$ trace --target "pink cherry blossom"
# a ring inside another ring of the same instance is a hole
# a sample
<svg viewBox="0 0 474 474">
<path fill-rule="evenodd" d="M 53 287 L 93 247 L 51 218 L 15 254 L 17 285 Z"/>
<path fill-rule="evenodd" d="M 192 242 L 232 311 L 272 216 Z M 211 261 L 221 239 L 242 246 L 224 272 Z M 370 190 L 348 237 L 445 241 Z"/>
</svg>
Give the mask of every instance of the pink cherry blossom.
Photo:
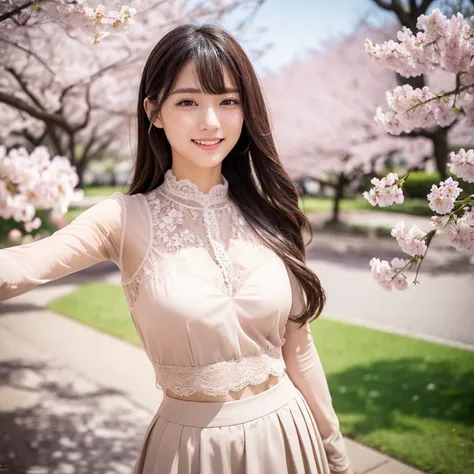
<svg viewBox="0 0 474 474">
<path fill-rule="evenodd" d="M 409 286 L 406 277 L 400 270 L 407 265 L 409 261 L 397 258 L 392 259 L 391 263 L 374 257 L 370 262 L 371 271 L 374 278 L 382 288 L 388 291 L 392 291 L 392 286 L 399 290 L 404 290 L 410 287 Z"/>
<path fill-rule="evenodd" d="M 447 244 L 459 251 L 474 251 L 474 207 L 467 208 L 462 216 L 453 215 L 443 230 Z"/>
<path fill-rule="evenodd" d="M 22 234 L 20 230 L 16 228 L 9 230 L 7 237 L 9 241 L 14 242 L 18 242 L 21 240 Z"/>
<path fill-rule="evenodd" d="M 6 219 L 12 218 L 16 221 L 24 223 L 25 231 L 29 233 L 33 230 L 41 227 L 41 219 L 36 216 L 36 208 L 49 209 L 59 215 L 66 213 L 71 201 L 80 199 L 84 196 L 82 190 L 76 191 L 74 189 L 78 182 L 77 174 L 67 158 L 56 156 L 51 161 L 49 153 L 45 147 L 38 147 L 29 155 L 25 148 L 11 149 L 7 155 L 5 147 L 0 147 L 0 217 Z"/>
<path fill-rule="evenodd" d="M 401 221 L 396 224 L 395 228 L 391 230 L 391 235 L 396 238 L 403 252 L 411 256 L 421 255 L 422 256 L 427 252 L 427 244 L 422 240 L 427 234 L 419 229 L 416 225 L 413 225 L 411 229 L 406 233 L 404 222 Z"/>
<path fill-rule="evenodd" d="M 466 151 L 464 149 L 460 149 L 458 153 L 452 152 L 450 153 L 448 166 L 452 172 L 457 176 L 465 181 L 470 183 L 474 183 L 474 150 L 470 150 Z"/>
<path fill-rule="evenodd" d="M 68 25 L 81 28 L 88 33 L 95 44 L 99 43 L 101 39 L 109 35 L 113 31 L 129 31 L 134 22 L 134 17 L 137 13 L 137 9 L 127 6 L 121 6 L 119 10 L 108 9 L 103 5 L 99 5 L 95 8 L 91 7 L 86 0 L 49 0 L 44 3 L 44 8 L 50 16 Z"/>
<path fill-rule="evenodd" d="M 386 131 L 394 135 L 411 132 L 416 129 L 424 129 L 439 126 L 445 127 L 453 124 L 456 119 L 464 125 L 474 125 L 474 117 L 474 30 L 460 13 L 448 19 L 436 8 L 429 16 L 422 15 L 418 18 L 417 27 L 420 31 L 415 34 L 405 26 L 397 35 L 399 42 L 387 41 L 380 45 L 375 45 L 368 39 L 365 43 L 365 49 L 373 59 L 387 67 L 395 70 L 405 77 L 414 77 L 436 70 L 454 75 L 453 85 L 436 94 L 428 87 L 414 89 L 409 85 L 402 85 L 385 94 L 389 110 L 385 112 L 378 106 L 374 120 Z M 447 243 L 459 251 L 474 250 L 474 195 L 457 202 L 459 206 L 455 209 L 456 200 L 462 192 L 458 182 L 450 177 L 437 186 L 433 185 L 427 196 L 430 208 L 439 214 L 431 218 L 432 231 L 428 234 L 414 226 L 407 233 L 404 222 L 399 222 L 392 231 L 403 252 L 412 256 L 411 263 L 423 262 L 431 241 L 437 232 L 445 235 Z M 397 280 L 395 267 L 402 268 L 404 260 L 390 263 L 374 258 L 370 261 L 373 275 L 380 285 L 389 291 L 394 286 L 404 290 L 407 286 L 406 279 L 403 275 Z M 458 153 L 451 153 L 449 167 L 455 175 L 468 182 L 474 182 L 474 151 L 461 149 Z M 375 187 L 363 195 L 372 203 L 376 204 L 384 189 L 376 180 Z M 472 138 L 472 127 L 466 137 L 457 137 L 461 143 Z M 465 115 L 466 120 L 461 120 L 460 114 Z"/>
<path fill-rule="evenodd" d="M 452 211 L 455 201 L 462 191 L 458 182 L 449 177 L 447 180 L 440 182 L 440 186 L 432 185 L 431 191 L 427 196 L 429 203 L 429 207 L 435 212 L 439 214 L 446 214 Z"/>
<path fill-rule="evenodd" d="M 436 70 L 442 70 L 456 76 L 456 87 L 452 90 L 445 90 L 438 93 L 432 92 L 429 87 L 414 89 L 409 85 L 398 86 L 391 92 L 387 92 L 388 111 L 384 112 L 380 107 L 376 109 L 375 121 L 391 134 L 398 135 L 404 132 L 408 133 L 418 128 L 426 128 L 438 125 L 445 127 L 453 123 L 459 113 L 464 113 L 474 125 L 474 101 L 472 95 L 474 84 L 474 64 L 472 60 L 474 53 L 474 32 L 470 23 L 459 13 L 448 20 L 439 9 L 435 9 L 429 16 L 421 15 L 417 22 L 417 28 L 421 30 L 415 35 L 407 26 L 397 33 L 398 43 L 391 40 L 375 45 L 369 40 L 365 40 L 365 51 L 379 64 L 395 70 L 405 77 L 414 77 Z"/>
<path fill-rule="evenodd" d="M 374 187 L 369 190 L 369 192 L 364 192 L 363 195 L 373 206 L 378 205 L 381 207 L 388 207 L 395 203 L 400 204 L 404 202 L 404 197 L 402 188 L 399 185 L 399 179 L 397 173 L 389 173 L 388 175 L 380 180 L 375 177 L 371 179 L 371 183 Z"/>
</svg>

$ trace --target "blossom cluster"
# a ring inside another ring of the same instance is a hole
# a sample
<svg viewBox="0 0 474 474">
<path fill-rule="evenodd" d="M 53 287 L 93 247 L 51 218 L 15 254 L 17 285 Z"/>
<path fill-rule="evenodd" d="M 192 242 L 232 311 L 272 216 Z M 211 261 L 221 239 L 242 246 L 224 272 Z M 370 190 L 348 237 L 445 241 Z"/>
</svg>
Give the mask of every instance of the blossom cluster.
<svg viewBox="0 0 474 474">
<path fill-rule="evenodd" d="M 424 240 L 426 238 L 427 234 L 420 229 L 415 225 L 408 231 L 405 230 L 405 223 L 401 221 L 396 224 L 396 226 L 391 230 L 391 235 L 395 237 L 403 252 L 412 256 L 424 256 L 427 250 L 427 246 Z"/>
<path fill-rule="evenodd" d="M 434 9 L 430 16 L 422 15 L 417 19 L 417 27 L 420 31 L 415 35 L 409 28 L 404 27 L 397 34 L 398 43 L 392 40 L 380 45 L 374 45 L 368 38 L 365 43 L 365 49 L 370 55 L 384 66 L 393 69 L 404 77 L 414 77 L 429 72 L 438 67 L 455 74 L 460 73 L 472 73 L 472 66 L 471 59 L 474 52 L 474 39 L 471 28 L 467 20 L 459 13 L 450 19 L 443 15 L 439 9 Z"/>
<path fill-rule="evenodd" d="M 443 127 L 452 124 L 459 113 L 465 113 L 470 123 L 474 123 L 474 30 L 459 12 L 449 20 L 436 8 L 429 16 L 421 15 L 417 21 L 417 27 L 420 31 L 415 35 L 411 30 L 405 27 L 398 34 L 399 42 L 389 41 L 381 45 L 374 45 L 366 39 L 365 48 L 368 54 L 385 66 L 395 70 L 404 77 L 414 77 L 438 68 L 456 75 L 456 90 L 436 94 L 427 87 L 415 89 L 406 84 L 385 93 L 390 110 L 386 113 L 379 107 L 374 118 L 387 132 L 396 135 L 410 132 L 418 128 L 428 128 L 438 125 Z M 437 232 L 444 234 L 449 245 L 460 251 L 474 251 L 474 195 L 457 201 L 462 191 L 459 182 L 450 177 L 438 185 L 433 185 L 427 197 L 430 209 L 437 214 L 431 217 L 432 230 L 426 233 L 416 226 L 407 231 L 403 222 L 398 222 L 391 233 L 404 253 L 411 256 L 411 260 L 394 259 L 390 262 L 373 258 L 369 264 L 375 279 L 385 290 L 397 289 L 404 290 L 410 287 L 403 270 L 418 264 L 418 272 L 432 239 Z M 385 178 L 371 180 L 372 188 L 362 195 L 373 205 L 384 206 L 403 201 L 403 180 L 392 173 Z M 470 183 L 474 182 L 474 150 L 463 150 L 449 154 L 449 168 L 454 175 Z M 417 284 L 416 277 L 412 284 Z"/>
<path fill-rule="evenodd" d="M 388 291 L 392 291 L 392 286 L 399 290 L 406 290 L 409 286 L 408 282 L 405 276 L 401 271 L 409 262 L 409 261 L 397 258 L 392 259 L 390 263 L 383 260 L 382 261 L 377 258 L 372 258 L 370 261 L 370 265 L 373 277 L 382 287 Z"/>
<path fill-rule="evenodd" d="M 47 9 L 54 17 L 56 12 L 61 15 L 61 20 L 79 26 L 85 27 L 93 32 L 93 43 L 99 43 L 101 39 L 109 35 L 110 31 L 117 30 L 125 31 L 129 29 L 134 22 L 134 17 L 136 13 L 136 9 L 128 6 L 121 6 L 119 10 L 107 10 L 104 5 L 99 5 L 95 8 L 90 7 L 86 0 L 56 0 L 53 2 L 48 2 Z"/>
<path fill-rule="evenodd" d="M 46 147 L 37 147 L 30 155 L 25 148 L 12 149 L 7 153 L 5 146 L 0 146 L 0 218 L 7 219 L 13 218 L 16 222 L 23 223 L 25 231 L 29 232 L 40 227 L 42 223 L 40 218 L 35 216 L 37 208 L 51 210 L 53 218 L 57 218 L 67 212 L 69 204 L 74 201 L 80 201 L 83 197 L 83 190 L 74 190 L 78 182 L 78 175 L 66 157 L 55 156 L 52 160 Z"/>
<path fill-rule="evenodd" d="M 402 189 L 399 187 L 400 181 L 396 173 L 391 173 L 384 177 L 380 181 L 377 177 L 372 178 L 371 183 L 374 186 L 369 191 L 363 193 L 364 197 L 374 206 L 378 204 L 381 207 L 388 207 L 395 203 L 401 205 L 404 201 L 404 197 Z"/>
<path fill-rule="evenodd" d="M 453 174 L 454 174 L 465 181 L 470 183 L 474 183 L 474 150 L 470 150 L 466 151 L 464 149 L 460 149 L 458 153 L 451 152 L 449 156 L 450 163 L 449 164 L 449 168 Z"/>
<path fill-rule="evenodd" d="M 400 269 L 422 261 L 428 250 L 430 239 L 436 231 L 444 234 L 448 244 L 459 251 L 474 251 L 474 196 L 470 196 L 464 200 L 456 201 L 462 191 L 458 182 L 450 177 L 436 185 L 432 185 L 431 191 L 427 196 L 430 208 L 439 215 L 432 216 L 430 223 L 433 229 L 430 233 L 426 233 L 414 225 L 407 231 L 405 227 L 405 222 L 399 221 L 390 233 L 397 241 L 401 249 L 406 254 L 413 258 L 406 262 L 395 258 L 391 263 L 374 258 L 370 262 L 372 273 L 377 282 L 385 289 L 390 290 L 394 287 L 401 290 L 409 288 L 406 276 Z M 383 183 L 392 182 L 392 192 L 397 195 L 401 193 L 403 202 L 403 190 L 398 181 L 393 176 L 389 178 L 391 174 L 379 180 L 372 179 L 373 188 L 363 196 L 373 205 L 381 205 L 373 196 L 381 196 L 387 188 Z M 463 162 L 462 172 L 470 177 L 474 172 L 474 163 L 469 164 Z M 459 154 L 451 154 L 455 159 Z"/>
<path fill-rule="evenodd" d="M 450 246 L 454 247 L 458 251 L 474 251 L 474 201 L 472 206 L 464 208 L 463 215 L 455 214 L 451 216 L 432 216 L 430 224 L 437 230 L 445 234 L 446 239 Z"/>
<path fill-rule="evenodd" d="M 399 43 L 392 41 L 379 45 L 373 45 L 370 40 L 366 40 L 365 48 L 369 55 L 384 66 L 394 69 L 404 77 L 417 76 L 437 68 L 456 75 L 459 80 L 455 90 L 435 94 L 427 87 L 414 89 L 409 85 L 400 86 L 386 93 L 389 109 L 386 113 L 379 107 L 374 118 L 388 133 L 398 135 L 404 132 L 408 133 L 417 128 L 428 128 L 436 125 L 447 126 L 454 122 L 458 113 L 464 113 L 470 122 L 474 125 L 474 64 L 472 60 L 474 53 L 474 31 L 469 24 L 460 13 L 448 20 L 437 8 L 428 16 L 422 15 L 418 18 L 417 26 L 421 31 L 415 35 L 411 30 L 405 27 L 398 34 Z"/>
<path fill-rule="evenodd" d="M 390 111 L 384 112 L 381 107 L 377 108 L 374 120 L 384 128 L 389 133 L 393 135 L 399 135 L 403 132 L 408 133 L 417 128 L 429 128 L 438 125 L 443 126 L 447 126 L 456 120 L 458 109 L 454 107 L 454 98 L 445 96 L 441 94 L 436 95 L 426 86 L 421 89 L 413 89 L 411 85 L 405 84 L 406 85 L 396 87 L 393 92 L 387 91 L 386 96 Z M 469 104 L 472 96 L 466 93 L 456 99 L 458 106 L 462 107 L 464 103 Z M 469 113 L 473 113 L 474 109 L 469 108 Z M 474 121 L 474 114 L 469 118 Z"/>
<path fill-rule="evenodd" d="M 431 191 L 427 196 L 430 209 L 439 214 L 446 214 L 452 211 L 456 200 L 463 190 L 459 186 L 459 182 L 455 181 L 450 177 L 443 182 L 440 182 L 439 186 L 433 185 L 432 184 Z"/>
</svg>

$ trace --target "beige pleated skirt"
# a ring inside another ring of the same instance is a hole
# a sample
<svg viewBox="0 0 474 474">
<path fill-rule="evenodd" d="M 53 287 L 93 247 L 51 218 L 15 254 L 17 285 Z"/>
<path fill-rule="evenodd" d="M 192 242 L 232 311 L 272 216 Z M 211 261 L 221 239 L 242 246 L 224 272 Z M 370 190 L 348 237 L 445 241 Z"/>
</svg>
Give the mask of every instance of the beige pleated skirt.
<svg viewBox="0 0 474 474">
<path fill-rule="evenodd" d="M 266 391 L 244 399 L 226 402 L 196 402 L 173 399 L 165 394 L 163 400 L 146 433 L 139 457 L 133 474 L 330 474 L 329 466 L 315 421 L 304 398 L 286 374 L 279 383 Z"/>
</svg>

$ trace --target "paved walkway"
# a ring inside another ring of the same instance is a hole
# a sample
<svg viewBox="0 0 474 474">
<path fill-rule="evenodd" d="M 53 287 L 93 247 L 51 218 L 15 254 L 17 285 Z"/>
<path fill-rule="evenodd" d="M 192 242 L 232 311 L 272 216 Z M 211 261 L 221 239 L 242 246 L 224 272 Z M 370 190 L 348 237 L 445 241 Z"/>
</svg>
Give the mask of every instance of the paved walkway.
<svg viewBox="0 0 474 474">
<path fill-rule="evenodd" d="M 160 393 L 155 387 L 152 367 L 142 350 L 69 319 L 43 309 L 48 302 L 75 289 L 76 283 L 67 283 L 60 285 L 46 285 L 0 305 L 0 426 L 0 465 L 7 465 L 6 473 L 51 474 L 130 473 L 146 428 L 161 400 Z M 355 474 L 416 474 L 422 472 L 349 439 L 345 440 Z"/>
</svg>

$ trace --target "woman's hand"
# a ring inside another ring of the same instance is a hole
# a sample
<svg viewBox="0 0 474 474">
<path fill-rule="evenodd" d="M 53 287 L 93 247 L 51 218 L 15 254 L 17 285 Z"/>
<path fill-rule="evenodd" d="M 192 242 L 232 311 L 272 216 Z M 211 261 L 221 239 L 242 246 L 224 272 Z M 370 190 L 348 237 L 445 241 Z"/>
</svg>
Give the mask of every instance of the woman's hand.
<svg viewBox="0 0 474 474">
<path fill-rule="evenodd" d="M 331 474 L 355 474 L 349 466 L 346 470 L 342 471 L 330 471 Z"/>
</svg>

